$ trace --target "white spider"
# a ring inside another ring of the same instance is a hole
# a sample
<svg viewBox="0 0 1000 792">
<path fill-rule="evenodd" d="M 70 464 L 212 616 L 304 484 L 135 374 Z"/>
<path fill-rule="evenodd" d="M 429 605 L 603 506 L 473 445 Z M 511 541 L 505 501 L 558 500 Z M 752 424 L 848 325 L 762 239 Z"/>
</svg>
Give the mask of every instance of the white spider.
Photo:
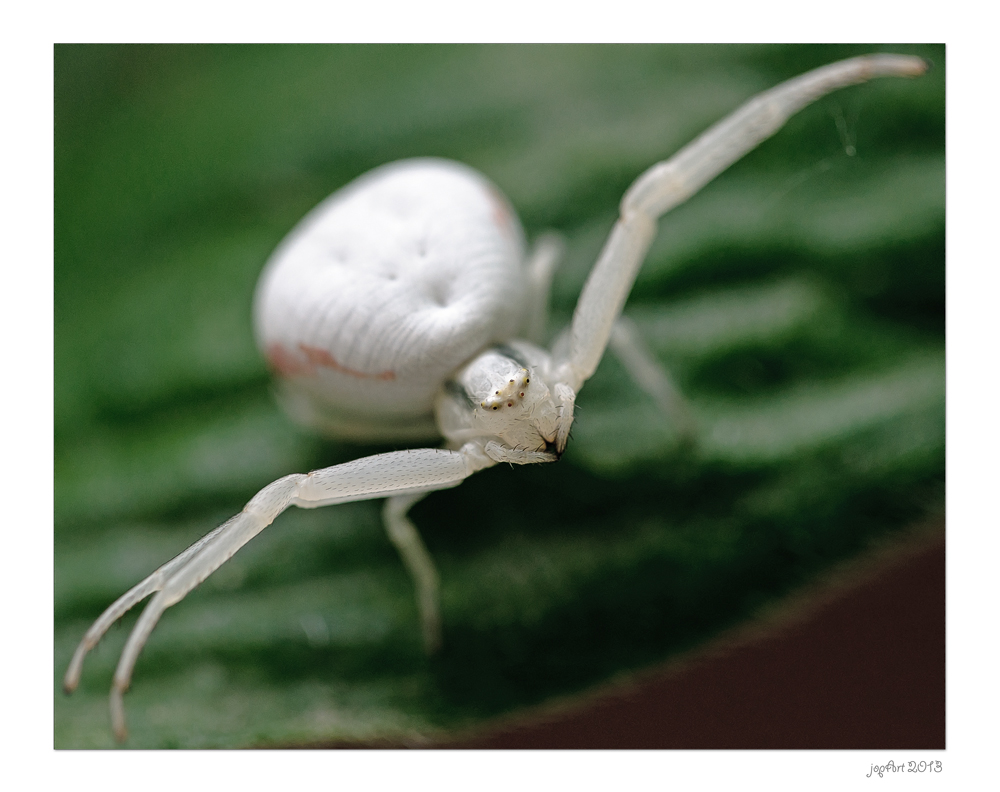
<svg viewBox="0 0 1000 792">
<path fill-rule="evenodd" d="M 407 160 L 379 167 L 331 196 L 306 217 L 276 250 L 258 283 L 255 312 L 258 342 L 280 379 L 284 404 L 296 418 L 326 433 L 345 438 L 394 441 L 445 438 L 447 448 L 424 448 L 381 454 L 304 474 L 290 474 L 266 486 L 238 513 L 116 600 L 83 636 L 63 680 L 67 693 L 77 688 L 85 655 L 127 610 L 156 591 L 125 644 L 111 687 L 111 717 L 117 739 L 126 739 L 123 700 L 136 660 L 163 611 L 183 598 L 289 506 L 307 508 L 385 497 L 385 527 L 414 578 L 426 650 L 440 646 L 438 575 L 407 511 L 427 493 L 456 486 L 471 474 L 500 462 L 523 464 L 557 461 L 567 445 L 577 392 L 592 375 L 610 343 L 635 379 L 683 426 L 687 415 L 669 380 L 619 316 L 662 216 L 774 133 L 798 110 L 833 90 L 880 76 L 918 76 L 928 67 L 921 58 L 872 54 L 818 68 L 758 95 L 667 160 L 652 166 L 633 183 L 621 201 L 619 218 L 583 288 L 570 327 L 548 351 L 536 345 L 544 328 L 550 280 L 560 248 L 556 239 L 544 237 L 526 261 L 520 223 L 504 196 L 483 176 L 459 163 L 430 159 Z"/>
</svg>

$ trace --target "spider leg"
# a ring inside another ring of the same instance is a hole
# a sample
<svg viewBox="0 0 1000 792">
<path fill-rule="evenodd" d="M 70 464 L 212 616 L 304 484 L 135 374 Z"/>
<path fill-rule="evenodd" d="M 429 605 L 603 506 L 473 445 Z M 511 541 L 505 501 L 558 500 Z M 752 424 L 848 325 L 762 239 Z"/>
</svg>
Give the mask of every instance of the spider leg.
<svg viewBox="0 0 1000 792">
<path fill-rule="evenodd" d="M 668 159 L 649 168 L 630 187 L 621 201 L 620 215 L 584 287 L 572 320 L 569 348 L 566 358 L 557 362 L 559 379 L 576 391 L 592 376 L 606 349 L 610 336 L 657 230 L 656 221 L 663 214 L 688 199 L 717 175 L 779 130 L 790 117 L 810 103 L 834 90 L 881 76 L 915 77 L 925 72 L 928 64 L 920 58 L 900 55 L 870 55 L 845 60 L 813 70 L 759 94 Z"/>
<path fill-rule="evenodd" d="M 89 629 L 75 651 L 64 677 L 63 687 L 66 693 L 72 693 L 78 685 L 84 660 L 88 652 L 93 649 L 111 626 L 136 604 L 151 594 L 162 589 L 164 583 L 172 572 L 180 567 L 225 528 L 224 523 L 199 540 L 173 559 L 162 566 L 123 595 L 108 607 Z"/>
<path fill-rule="evenodd" d="M 530 287 L 528 313 L 523 336 L 527 340 L 539 345 L 544 344 L 548 319 L 551 284 L 557 266 L 564 253 L 565 245 L 562 237 L 554 233 L 546 233 L 538 238 L 527 262 L 529 288 Z"/>
<path fill-rule="evenodd" d="M 696 425 L 687 401 L 669 373 L 648 347 L 634 322 L 623 314 L 613 325 L 609 343 L 612 350 L 636 384 L 650 396 L 675 429 L 681 440 L 693 440 L 696 435 Z"/>
<path fill-rule="evenodd" d="M 139 618 L 125 645 L 114 676 L 110 699 L 112 723 L 116 737 L 123 741 L 127 736 L 122 698 L 129 685 L 138 656 L 163 612 L 183 598 L 291 505 L 307 508 L 391 496 L 412 496 L 455 486 L 476 471 L 495 464 L 476 443 L 467 443 L 459 450 L 419 449 L 381 454 L 304 474 L 292 474 L 269 484 L 248 502 L 242 511 L 156 571 L 110 606 L 88 631 L 75 653 L 64 680 L 64 687 L 69 693 L 77 686 L 85 655 L 120 616 L 149 594 L 155 594 Z"/>
<path fill-rule="evenodd" d="M 383 509 L 383 520 L 388 536 L 398 551 L 413 580 L 421 623 L 425 649 L 428 655 L 436 653 L 441 647 L 441 626 L 439 584 L 439 576 L 432 558 L 426 548 L 416 527 L 407 516 L 409 509 L 427 495 L 429 491 L 413 493 L 389 497 Z M 491 440 L 486 442 L 484 449 L 487 456 L 494 462 L 506 462 L 514 464 L 527 464 L 556 461 L 557 457 L 551 453 L 512 448 Z"/>
<path fill-rule="evenodd" d="M 546 451 L 537 451 L 517 448 L 513 448 L 503 443 L 490 440 L 485 443 L 485 452 L 492 459 L 497 462 L 513 464 L 530 464 L 554 462 L 558 459 L 557 455 Z"/>
<path fill-rule="evenodd" d="M 416 527 L 407 516 L 408 510 L 428 493 L 416 493 L 388 498 L 383 509 L 383 520 L 388 536 L 398 551 L 413 580 L 420 618 L 425 649 L 428 655 L 436 653 L 441 647 L 441 627 L 439 585 L 439 576 L 434 563 Z"/>
</svg>

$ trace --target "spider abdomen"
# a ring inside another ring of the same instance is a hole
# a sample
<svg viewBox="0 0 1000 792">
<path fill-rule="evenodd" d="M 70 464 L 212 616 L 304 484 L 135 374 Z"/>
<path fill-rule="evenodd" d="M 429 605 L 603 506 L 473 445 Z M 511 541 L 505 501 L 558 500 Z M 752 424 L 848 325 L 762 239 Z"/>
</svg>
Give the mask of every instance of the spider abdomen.
<svg viewBox="0 0 1000 792">
<path fill-rule="evenodd" d="M 487 345 L 517 337 L 525 320 L 527 286 L 524 265 L 524 238 L 519 221 L 504 196 L 487 179 L 467 166 L 446 160 L 418 159 L 389 163 L 362 176 L 321 203 L 285 239 L 268 262 L 257 286 L 254 315 L 258 343 L 281 382 L 286 405 L 297 419 L 331 434 L 359 439 L 402 439 L 436 435 L 432 414 L 434 399 L 446 378 Z"/>
</svg>

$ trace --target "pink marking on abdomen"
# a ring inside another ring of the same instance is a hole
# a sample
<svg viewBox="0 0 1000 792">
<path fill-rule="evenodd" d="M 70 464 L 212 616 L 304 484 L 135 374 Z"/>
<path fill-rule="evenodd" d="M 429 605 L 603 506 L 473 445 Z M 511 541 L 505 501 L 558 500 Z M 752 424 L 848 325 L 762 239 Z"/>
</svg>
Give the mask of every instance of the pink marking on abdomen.
<svg viewBox="0 0 1000 792">
<path fill-rule="evenodd" d="M 512 230 L 512 222 L 511 211 L 506 199 L 500 191 L 491 185 L 489 189 L 490 195 L 493 205 L 492 217 L 496 226 L 504 233 L 509 235 Z"/>
<path fill-rule="evenodd" d="M 308 362 L 304 362 L 288 351 L 279 343 L 274 343 L 267 346 L 266 356 L 273 370 L 280 375 L 286 377 L 291 377 L 299 375 L 315 375 L 315 367 Z"/>
<path fill-rule="evenodd" d="M 305 362 L 276 342 L 268 346 L 266 355 L 273 369 L 282 376 L 289 377 L 302 375 L 315 376 L 317 366 L 322 366 L 359 379 L 372 379 L 384 381 L 391 381 L 395 379 L 395 372 L 385 371 L 374 374 L 358 371 L 342 365 L 326 350 L 301 343 L 297 346 L 305 356 Z"/>
</svg>

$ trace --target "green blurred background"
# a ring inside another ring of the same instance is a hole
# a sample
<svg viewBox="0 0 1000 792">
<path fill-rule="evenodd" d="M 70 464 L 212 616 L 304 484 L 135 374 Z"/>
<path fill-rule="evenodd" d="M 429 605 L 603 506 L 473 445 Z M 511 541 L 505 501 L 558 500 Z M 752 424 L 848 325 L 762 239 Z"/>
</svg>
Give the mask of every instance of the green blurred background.
<svg viewBox="0 0 1000 792">
<path fill-rule="evenodd" d="M 133 613 L 89 657 L 79 691 L 68 699 L 58 689 L 73 647 L 94 618 L 126 589 L 234 512 L 272 479 L 387 449 L 319 440 L 293 426 L 274 404 L 266 368 L 252 341 L 250 306 L 255 279 L 271 250 L 303 214 L 329 193 L 376 165 L 406 156 L 443 156 L 469 163 L 492 178 L 517 206 L 529 237 L 555 228 L 569 244 L 553 290 L 552 334 L 565 324 L 629 182 L 755 93 L 824 62 L 875 50 L 929 56 L 936 67 L 920 80 L 881 80 L 826 97 L 666 219 L 625 310 L 689 397 L 700 428 L 695 448 L 679 448 L 673 430 L 609 354 L 581 395 L 571 445 L 559 465 L 494 468 L 418 504 L 412 514 L 442 572 L 445 650 L 433 660 L 424 658 L 410 580 L 380 526 L 380 501 L 287 513 L 165 617 L 142 654 L 127 702 L 132 747 L 219 747 L 440 736 L 663 660 L 706 640 L 834 565 L 944 509 L 944 47 L 917 46 L 57 46 L 55 50 L 55 746 L 112 746 L 105 698 Z"/>
</svg>

